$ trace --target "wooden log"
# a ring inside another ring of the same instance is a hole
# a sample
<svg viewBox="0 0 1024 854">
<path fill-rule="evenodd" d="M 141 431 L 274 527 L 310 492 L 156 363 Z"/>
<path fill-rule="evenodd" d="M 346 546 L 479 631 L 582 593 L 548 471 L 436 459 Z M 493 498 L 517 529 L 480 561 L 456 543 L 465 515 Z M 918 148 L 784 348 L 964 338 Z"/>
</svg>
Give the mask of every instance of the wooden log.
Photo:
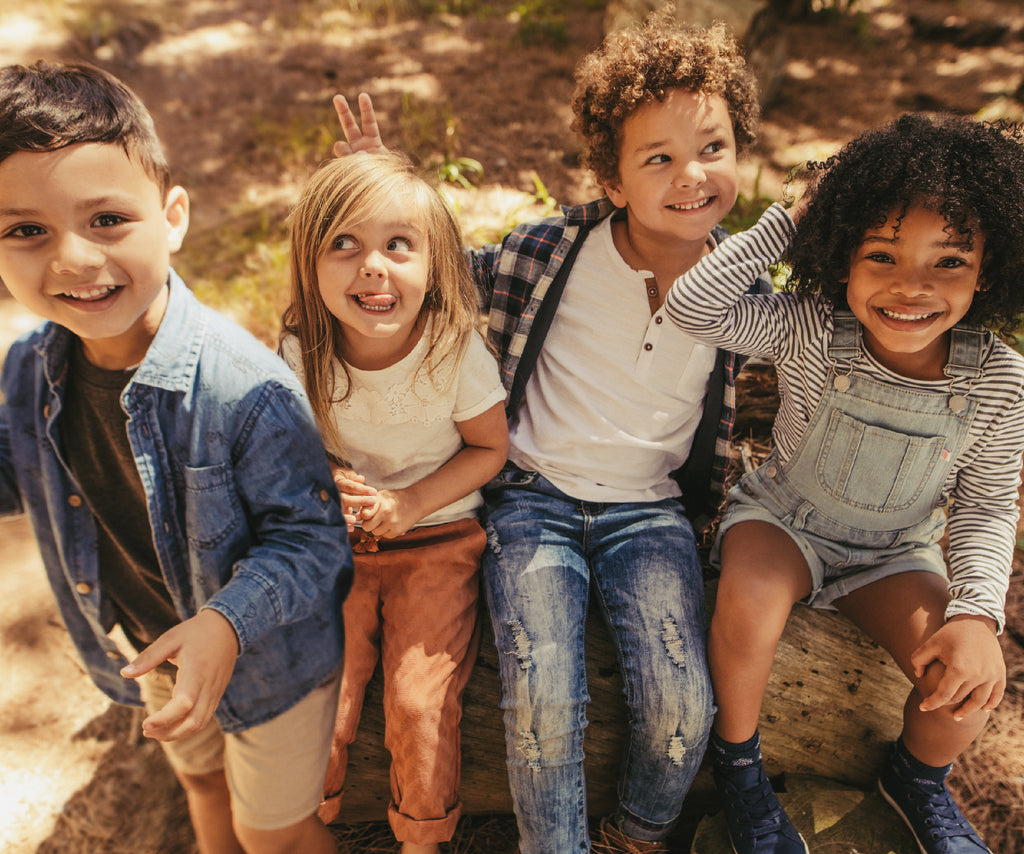
<svg viewBox="0 0 1024 854">
<path fill-rule="evenodd" d="M 899 733 L 902 707 L 910 685 L 889 656 L 841 616 L 797 605 L 790 618 L 780 645 L 762 712 L 761 729 L 767 771 L 812 774 L 860 788 L 872 787 L 886 744 Z M 506 814 L 512 811 L 505 767 L 505 740 L 499 701 L 498 661 L 488 617 L 484 615 L 483 640 L 474 673 L 464 697 L 462 798 L 466 814 Z M 588 712 L 589 725 L 585 740 L 589 812 L 595 816 L 609 813 L 616 803 L 615 788 L 625 728 L 625 711 L 620 670 L 606 630 L 596 609 L 592 607 L 587 629 L 589 691 L 592 699 Z M 369 686 L 358 736 L 350 752 L 344 799 L 339 822 L 383 819 L 389 798 L 389 758 L 384 747 L 379 672 Z M 691 797 L 695 802 L 707 801 L 713 788 L 707 767 L 699 774 Z M 708 582 L 709 603 L 713 603 L 715 582 Z"/>
</svg>

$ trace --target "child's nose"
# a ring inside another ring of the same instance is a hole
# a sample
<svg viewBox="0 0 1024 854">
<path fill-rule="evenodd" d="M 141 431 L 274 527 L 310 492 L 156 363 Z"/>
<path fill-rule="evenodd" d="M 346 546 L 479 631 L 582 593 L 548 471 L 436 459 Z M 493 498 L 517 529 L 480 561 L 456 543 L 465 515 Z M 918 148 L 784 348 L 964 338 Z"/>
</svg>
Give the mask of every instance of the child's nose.
<svg viewBox="0 0 1024 854">
<path fill-rule="evenodd" d="M 706 174 L 702 164 L 697 160 L 690 160 L 682 164 L 675 177 L 675 182 L 677 186 L 683 187 L 699 185 L 704 182 L 706 178 Z"/>
<path fill-rule="evenodd" d="M 96 243 L 86 238 L 76 234 L 67 234 L 58 241 L 55 254 L 50 263 L 51 270 L 58 274 L 71 274 L 97 268 L 104 263 L 104 255 Z"/>
<path fill-rule="evenodd" d="M 926 274 L 922 271 L 908 271 L 906 274 L 896 280 L 893 284 L 893 290 L 902 295 L 910 297 L 923 295 L 929 292 L 931 288 Z"/>
<path fill-rule="evenodd" d="M 359 272 L 361 277 L 368 278 L 385 278 L 385 268 L 378 253 L 372 251 L 364 260 Z"/>
</svg>

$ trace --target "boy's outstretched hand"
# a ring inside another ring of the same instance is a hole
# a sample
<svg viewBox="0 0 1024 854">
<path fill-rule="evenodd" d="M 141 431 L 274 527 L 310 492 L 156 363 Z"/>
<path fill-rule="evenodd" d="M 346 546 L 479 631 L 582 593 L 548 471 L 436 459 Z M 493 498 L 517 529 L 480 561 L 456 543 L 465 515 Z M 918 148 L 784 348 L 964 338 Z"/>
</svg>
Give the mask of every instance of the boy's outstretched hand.
<svg viewBox="0 0 1024 854">
<path fill-rule="evenodd" d="M 171 700 L 163 708 L 147 717 L 142 724 L 143 735 L 162 741 L 171 741 L 197 733 L 208 724 L 231 678 L 238 655 L 238 639 L 229 621 L 214 609 L 203 609 L 195 616 L 170 629 L 160 636 L 120 672 L 125 678 L 136 678 L 152 670 L 164 661 L 169 661 L 179 667 Z"/>
<path fill-rule="evenodd" d="M 346 142 L 339 141 L 334 144 L 333 152 L 336 157 L 342 157 L 360 152 L 383 153 L 388 151 L 382 140 L 370 96 L 366 93 L 360 93 L 358 100 L 360 112 L 360 122 L 357 122 L 345 97 L 339 94 L 334 96 L 333 102 Z"/>
<path fill-rule="evenodd" d="M 1003 698 L 1006 682 L 1005 664 L 997 637 L 994 621 L 985 617 L 966 615 L 956 615 L 947 622 L 913 653 L 911 660 L 917 676 L 921 677 L 931 663 L 940 662 L 944 667 L 944 672 L 935 688 L 920 704 L 920 710 L 928 712 L 950 704 L 956 707 L 952 717 L 958 721 L 977 711 L 992 711 Z"/>
</svg>

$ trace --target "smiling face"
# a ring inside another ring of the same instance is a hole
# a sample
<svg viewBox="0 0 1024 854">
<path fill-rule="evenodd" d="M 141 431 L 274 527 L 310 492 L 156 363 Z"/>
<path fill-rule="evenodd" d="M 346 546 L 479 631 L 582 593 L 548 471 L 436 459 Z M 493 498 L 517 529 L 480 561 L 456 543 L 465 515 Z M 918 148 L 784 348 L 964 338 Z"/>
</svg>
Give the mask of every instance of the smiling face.
<svg viewBox="0 0 1024 854">
<path fill-rule="evenodd" d="M 909 208 L 901 218 L 892 212 L 881 227 L 868 230 L 853 255 L 847 287 L 848 304 L 864 328 L 866 347 L 882 364 L 902 375 L 920 379 L 939 379 L 948 358 L 949 330 L 965 316 L 981 283 L 980 275 L 984 248 L 984 237 L 976 230 L 969 248 L 966 237 L 950 227 L 942 215 L 919 206 Z"/>
<path fill-rule="evenodd" d="M 684 243 L 703 244 L 711 231 L 734 205 L 738 194 L 737 147 L 727 103 L 722 96 L 704 94 L 684 89 L 672 89 L 663 100 L 643 105 L 624 122 L 617 181 L 606 186 L 605 190 L 613 203 L 628 210 L 627 221 L 631 242 L 638 246 L 647 245 L 651 251 Z"/>
<path fill-rule="evenodd" d="M 337 319 L 343 329 L 342 358 L 356 368 L 379 369 L 395 363 L 411 351 L 422 333 L 420 318 L 429 278 L 429 249 L 426 225 L 410 198 L 391 198 L 368 222 L 339 227 L 328 240 L 326 249 L 317 260 L 316 273 L 320 294 L 329 312 Z"/>
<path fill-rule="evenodd" d="M 15 298 L 28 309 L 69 329 L 82 340 L 87 359 L 103 368 L 124 368 L 142 360 L 166 308 L 170 252 L 179 248 L 188 226 L 188 197 L 180 187 L 172 188 L 164 199 L 155 181 L 116 144 L 82 143 L 45 153 L 18 152 L 0 163 L 0 278 Z"/>
</svg>

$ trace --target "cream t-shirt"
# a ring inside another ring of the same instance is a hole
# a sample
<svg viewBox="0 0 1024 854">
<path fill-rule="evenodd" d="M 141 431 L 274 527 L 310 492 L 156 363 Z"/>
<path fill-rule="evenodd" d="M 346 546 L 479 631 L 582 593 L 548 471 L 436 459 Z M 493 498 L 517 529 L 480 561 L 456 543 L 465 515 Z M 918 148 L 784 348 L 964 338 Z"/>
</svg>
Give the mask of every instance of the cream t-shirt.
<svg viewBox="0 0 1024 854">
<path fill-rule="evenodd" d="M 441 467 L 464 446 L 456 423 L 476 417 L 506 398 L 500 381 L 497 363 L 478 334 L 472 336 L 461 360 L 447 359 L 431 375 L 423 364 L 429 345 L 430 322 L 418 343 L 405 358 L 384 370 L 366 371 L 347 366 L 353 388 L 346 399 L 332 408 L 333 420 L 344 447 L 339 449 L 326 442 L 327 451 L 365 477 L 365 483 L 379 489 L 399 489 L 417 482 Z M 479 490 L 474 491 L 423 519 L 418 525 L 435 525 L 475 516 L 482 499 Z M 282 356 L 302 379 L 302 371 L 297 339 L 289 336 L 282 341 Z M 345 372 L 335 359 L 337 390 L 345 389 Z"/>
</svg>

